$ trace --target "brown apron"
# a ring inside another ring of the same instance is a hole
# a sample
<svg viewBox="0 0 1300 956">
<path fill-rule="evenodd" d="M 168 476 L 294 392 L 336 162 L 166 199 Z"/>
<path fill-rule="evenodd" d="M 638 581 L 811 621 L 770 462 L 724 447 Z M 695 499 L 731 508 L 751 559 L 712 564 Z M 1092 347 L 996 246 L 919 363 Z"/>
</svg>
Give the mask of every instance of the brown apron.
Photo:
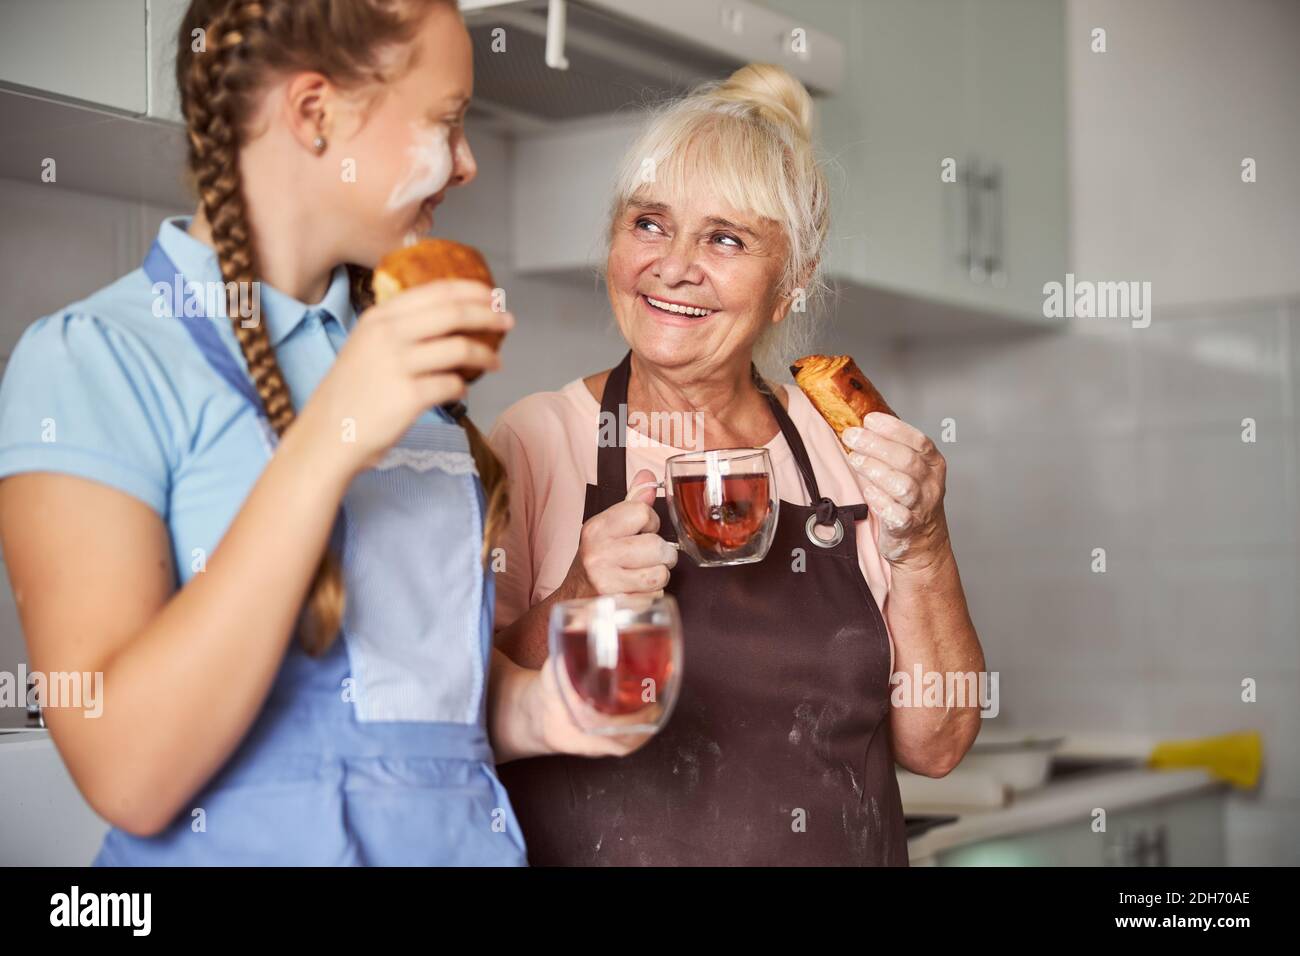
<svg viewBox="0 0 1300 956">
<path fill-rule="evenodd" d="M 509 763 L 498 768 L 524 832 L 532 865 L 908 865 L 907 847 L 889 731 L 890 650 L 885 624 L 859 567 L 854 521 L 866 519 L 866 506 L 840 507 L 821 497 L 804 444 L 779 400 L 764 392 L 794 455 L 814 508 L 782 500 L 772 549 L 761 563 L 701 569 L 683 554 L 666 589 L 681 605 L 685 645 L 681 694 L 669 724 L 639 751 L 624 758 L 541 757 Z M 584 521 L 625 499 L 628 488 L 623 434 L 618 445 L 598 449 L 597 485 L 587 485 Z M 601 409 L 616 416 L 627 399 L 630 353 L 607 379 Z M 810 519 L 830 529 L 839 521 L 844 535 L 836 547 L 821 547 L 807 535 Z M 663 497 L 655 502 L 664 539 L 676 540 Z"/>
</svg>

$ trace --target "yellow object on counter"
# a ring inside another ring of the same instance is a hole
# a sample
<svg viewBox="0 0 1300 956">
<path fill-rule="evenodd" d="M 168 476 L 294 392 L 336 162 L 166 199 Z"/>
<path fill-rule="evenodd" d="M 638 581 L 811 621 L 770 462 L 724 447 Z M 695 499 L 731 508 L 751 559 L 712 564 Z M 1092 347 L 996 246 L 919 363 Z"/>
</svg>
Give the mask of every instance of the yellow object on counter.
<svg viewBox="0 0 1300 956">
<path fill-rule="evenodd" d="M 1216 778 L 1243 789 L 1251 789 L 1257 785 L 1262 767 L 1263 752 L 1261 735 L 1255 730 L 1193 740 L 1161 742 L 1155 746 L 1148 760 L 1148 766 L 1159 769 L 1205 768 Z"/>
</svg>

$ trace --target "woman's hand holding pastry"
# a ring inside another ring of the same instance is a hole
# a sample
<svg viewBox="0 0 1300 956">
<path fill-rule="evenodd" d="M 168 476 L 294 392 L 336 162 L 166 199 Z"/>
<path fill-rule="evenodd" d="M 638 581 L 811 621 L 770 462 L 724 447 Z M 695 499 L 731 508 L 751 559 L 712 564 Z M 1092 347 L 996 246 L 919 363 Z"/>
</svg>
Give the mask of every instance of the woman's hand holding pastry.
<svg viewBox="0 0 1300 956">
<path fill-rule="evenodd" d="M 846 428 L 841 437 L 844 444 L 850 449 L 849 462 L 858 474 L 866 503 L 881 521 L 878 545 L 882 556 L 896 569 L 923 571 L 951 553 L 944 507 L 946 461 L 932 441 L 919 430 L 891 415 L 875 412 L 866 416 L 862 428 Z"/>
</svg>

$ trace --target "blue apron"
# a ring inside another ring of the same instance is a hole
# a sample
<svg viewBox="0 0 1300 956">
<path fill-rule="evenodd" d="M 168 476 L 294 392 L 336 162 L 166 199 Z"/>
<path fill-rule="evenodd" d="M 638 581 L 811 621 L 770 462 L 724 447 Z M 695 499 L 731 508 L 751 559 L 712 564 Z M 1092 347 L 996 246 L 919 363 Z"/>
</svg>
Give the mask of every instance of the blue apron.
<svg viewBox="0 0 1300 956">
<path fill-rule="evenodd" d="M 440 408 L 416 423 L 379 465 L 360 474 L 347 490 L 334 531 L 334 546 L 340 548 L 347 598 L 341 636 L 321 658 L 310 658 L 294 639 L 261 711 L 237 751 L 170 826 L 157 836 L 142 838 L 111 828 L 94 865 L 526 865 L 526 855 L 519 825 L 496 773 L 485 725 L 494 582 L 480 560 L 484 499 L 464 431 Z M 207 316 L 177 316 L 213 370 L 248 399 L 258 413 L 271 450 L 276 442 L 251 383 Z M 143 266 L 152 283 L 185 281 L 156 241 Z"/>
</svg>

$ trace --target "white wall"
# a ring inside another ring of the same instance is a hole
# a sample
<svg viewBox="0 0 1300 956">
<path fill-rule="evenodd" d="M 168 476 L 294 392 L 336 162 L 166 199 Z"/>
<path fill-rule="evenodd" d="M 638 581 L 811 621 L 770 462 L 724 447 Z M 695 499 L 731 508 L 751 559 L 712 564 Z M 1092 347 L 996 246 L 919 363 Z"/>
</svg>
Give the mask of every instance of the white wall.
<svg viewBox="0 0 1300 956">
<path fill-rule="evenodd" d="M 1232 862 L 1300 863 L 1300 644 L 1297 634 L 1297 441 L 1300 434 L 1300 298 L 1294 300 L 1167 312 L 1146 329 L 1094 321 L 1064 335 L 909 347 L 900 355 L 901 390 L 890 399 L 903 416 L 934 437 L 947 417 L 956 422 L 956 442 L 939 445 L 949 462 L 948 510 L 956 554 L 989 667 L 1001 673 L 1002 725 L 1024 730 L 1148 734 L 1180 739 L 1254 728 L 1264 734 L 1266 772 L 1259 795 L 1232 800 L 1228 821 Z M 1258 703 L 1241 703 L 1241 680 L 1258 681 Z M 1258 441 L 1243 444 L 1241 419 L 1257 420 Z M 1106 573 L 1092 571 L 1093 548 L 1105 548 Z"/>
</svg>

